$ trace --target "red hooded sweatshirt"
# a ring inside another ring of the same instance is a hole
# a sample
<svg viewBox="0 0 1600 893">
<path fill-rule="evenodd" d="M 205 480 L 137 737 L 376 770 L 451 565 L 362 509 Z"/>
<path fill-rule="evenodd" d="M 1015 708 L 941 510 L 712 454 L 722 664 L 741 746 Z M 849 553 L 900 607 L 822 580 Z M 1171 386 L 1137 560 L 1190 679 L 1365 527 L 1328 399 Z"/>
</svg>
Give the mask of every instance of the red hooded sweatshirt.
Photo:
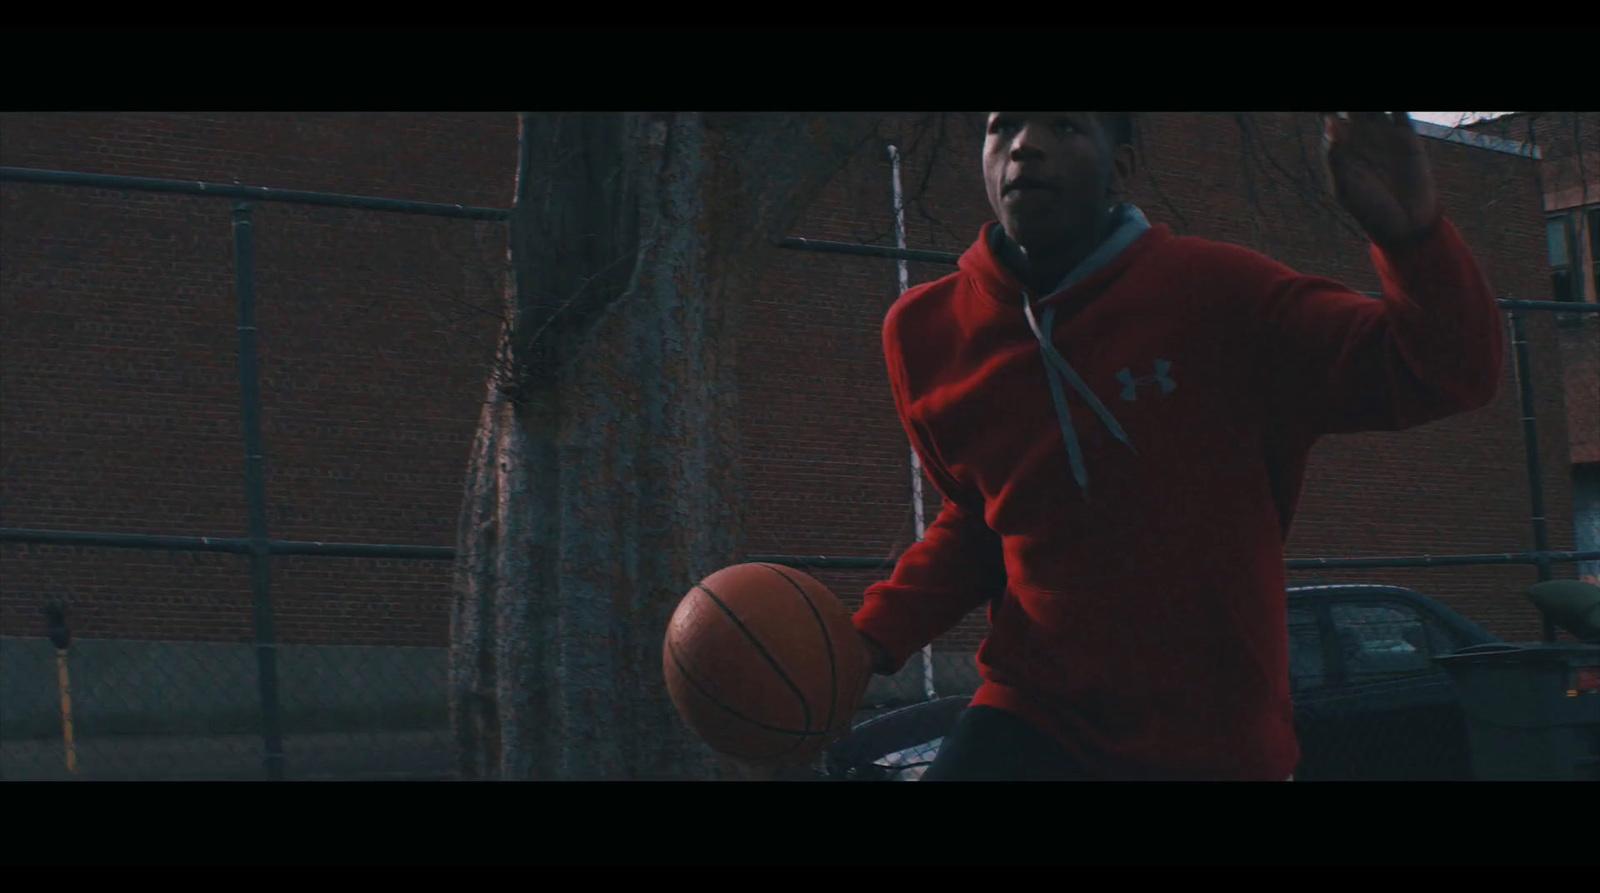
<svg viewBox="0 0 1600 893">
<path fill-rule="evenodd" d="M 986 602 L 991 629 L 977 656 L 983 683 L 973 703 L 1011 711 L 1048 732 L 1097 778 L 1283 780 L 1299 762 L 1289 682 L 1284 549 L 1311 447 L 1321 434 L 1406 429 L 1492 402 L 1506 361 L 1504 327 L 1491 290 L 1453 224 L 1443 219 L 1423 241 L 1400 249 L 1370 249 L 1383 285 L 1381 300 L 1293 270 L 1250 250 L 1149 227 L 1136 209 L 1124 205 L 1122 226 L 1054 295 L 1035 296 L 996 259 L 992 222 L 948 277 L 907 291 L 888 313 L 882 339 L 899 418 L 944 503 L 924 539 L 903 553 L 890 580 L 870 587 L 855 624 L 885 649 L 896 666 Z"/>
</svg>

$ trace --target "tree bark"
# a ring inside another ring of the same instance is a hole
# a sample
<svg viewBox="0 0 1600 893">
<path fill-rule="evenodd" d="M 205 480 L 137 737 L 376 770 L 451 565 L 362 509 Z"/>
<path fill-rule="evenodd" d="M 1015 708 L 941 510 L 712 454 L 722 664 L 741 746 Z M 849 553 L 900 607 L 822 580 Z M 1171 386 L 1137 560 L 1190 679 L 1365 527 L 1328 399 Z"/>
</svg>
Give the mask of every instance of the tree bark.
<svg viewBox="0 0 1600 893">
<path fill-rule="evenodd" d="M 450 678 L 454 729 L 465 778 L 536 779 L 717 778 L 729 770 L 678 721 L 661 678 L 660 649 L 667 622 L 683 593 L 711 571 L 742 560 L 743 542 L 736 371 L 737 298 L 757 282 L 762 264 L 805 206 L 872 136 L 877 121 L 859 115 L 529 115 L 524 115 L 510 254 L 512 273 L 500 349 L 472 451 L 459 526 L 451 633 Z"/>
</svg>

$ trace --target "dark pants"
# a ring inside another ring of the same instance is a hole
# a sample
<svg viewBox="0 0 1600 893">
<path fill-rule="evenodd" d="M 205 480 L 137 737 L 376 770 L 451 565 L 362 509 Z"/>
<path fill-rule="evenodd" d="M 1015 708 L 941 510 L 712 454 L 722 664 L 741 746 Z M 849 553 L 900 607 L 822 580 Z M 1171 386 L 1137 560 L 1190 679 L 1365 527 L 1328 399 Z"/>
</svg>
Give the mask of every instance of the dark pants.
<svg viewBox="0 0 1600 893">
<path fill-rule="evenodd" d="M 951 733 L 944 738 L 934 761 L 922 777 L 921 781 L 1082 781 L 1090 778 L 1051 737 L 1038 728 L 1009 712 L 990 707 L 972 706 L 963 712 Z"/>
</svg>

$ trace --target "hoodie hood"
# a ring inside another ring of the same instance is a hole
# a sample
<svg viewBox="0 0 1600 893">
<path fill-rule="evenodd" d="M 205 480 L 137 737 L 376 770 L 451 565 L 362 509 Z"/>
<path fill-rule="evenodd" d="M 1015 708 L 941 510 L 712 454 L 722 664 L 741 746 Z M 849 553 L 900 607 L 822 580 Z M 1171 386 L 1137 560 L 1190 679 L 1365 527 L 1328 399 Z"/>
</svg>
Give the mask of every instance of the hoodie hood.
<svg viewBox="0 0 1600 893">
<path fill-rule="evenodd" d="M 1115 210 L 1114 225 L 1107 237 L 1081 262 L 1062 279 L 1048 296 L 1033 295 L 999 259 L 999 248 L 1005 232 L 997 222 L 986 227 L 979 241 L 962 256 L 959 267 L 975 279 L 981 291 L 1005 304 L 1020 306 L 1036 339 L 1073 474 L 1086 500 L 1088 493 L 1088 475 L 1068 406 L 1065 388 L 1069 384 L 1116 439 L 1133 451 L 1134 447 L 1116 419 L 1058 351 L 1051 336 L 1062 297 L 1072 288 L 1103 279 L 1108 281 L 1140 252 L 1133 248 L 1152 228 L 1140 210 L 1131 204 L 1121 204 Z"/>
<path fill-rule="evenodd" d="M 958 266 L 986 297 L 1003 305 L 1020 310 L 1019 296 L 1026 293 L 1037 309 L 1069 297 L 1067 291 L 1094 291 L 1096 285 L 1111 282 L 1152 240 L 1141 238 L 1147 235 L 1170 236 L 1170 230 L 1164 225 L 1151 225 L 1140 210 L 1131 204 L 1121 204 L 1114 210 L 1115 222 L 1107 237 L 1047 294 L 1035 294 L 1000 258 L 999 250 L 1005 236 L 1004 229 L 997 220 L 984 225 L 979 238 L 959 257 Z"/>
</svg>

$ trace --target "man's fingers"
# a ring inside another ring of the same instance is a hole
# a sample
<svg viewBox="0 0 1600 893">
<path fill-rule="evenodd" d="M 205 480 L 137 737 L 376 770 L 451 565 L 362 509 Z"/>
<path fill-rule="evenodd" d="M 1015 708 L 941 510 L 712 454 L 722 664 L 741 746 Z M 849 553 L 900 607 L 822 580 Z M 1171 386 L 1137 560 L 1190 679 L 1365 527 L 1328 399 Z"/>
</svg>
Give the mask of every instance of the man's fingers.
<svg viewBox="0 0 1600 893">
<path fill-rule="evenodd" d="M 1341 118 L 1337 112 L 1322 112 L 1323 127 L 1322 142 L 1324 150 L 1330 148 L 1331 144 L 1341 141 L 1347 137 L 1350 126 L 1350 122 Z"/>
<path fill-rule="evenodd" d="M 1349 115 L 1350 120 L 1366 124 L 1379 124 L 1403 126 L 1409 129 L 1413 129 L 1409 112 L 1399 111 L 1391 111 L 1389 112 L 1354 112 Z"/>
</svg>

